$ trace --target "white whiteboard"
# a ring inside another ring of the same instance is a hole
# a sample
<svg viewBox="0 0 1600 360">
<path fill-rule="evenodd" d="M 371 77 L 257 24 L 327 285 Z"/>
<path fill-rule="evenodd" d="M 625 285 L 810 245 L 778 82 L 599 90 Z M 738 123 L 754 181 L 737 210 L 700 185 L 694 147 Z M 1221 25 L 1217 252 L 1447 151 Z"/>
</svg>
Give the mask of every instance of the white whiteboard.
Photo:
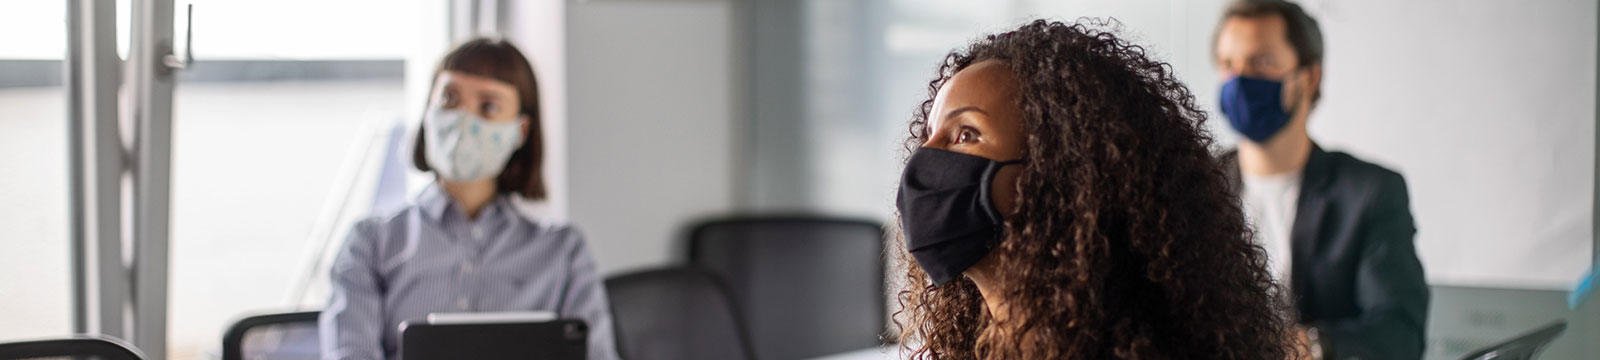
<svg viewBox="0 0 1600 360">
<path fill-rule="evenodd" d="M 1575 1 L 1325 1 L 1311 6 L 1321 15 L 1328 45 L 1323 104 L 1312 117 L 1309 131 L 1327 147 L 1342 148 L 1400 171 L 1408 180 L 1418 231 L 1417 244 L 1431 283 L 1564 289 L 1575 284 L 1592 259 L 1596 78 L 1596 1 Z"/>
</svg>

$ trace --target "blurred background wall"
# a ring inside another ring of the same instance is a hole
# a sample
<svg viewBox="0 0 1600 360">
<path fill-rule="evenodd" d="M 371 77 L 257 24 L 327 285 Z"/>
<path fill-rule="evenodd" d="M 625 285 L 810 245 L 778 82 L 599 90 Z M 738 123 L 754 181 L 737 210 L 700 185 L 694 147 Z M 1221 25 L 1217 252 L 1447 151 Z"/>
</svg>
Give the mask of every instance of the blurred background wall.
<svg viewBox="0 0 1600 360">
<path fill-rule="evenodd" d="M 1214 111 L 1220 78 L 1210 61 L 1211 37 L 1223 5 L 1222 0 L 1005 0 L 532 0 L 500 2 L 499 29 L 531 56 L 543 88 L 551 201 L 526 207 L 545 216 L 573 221 L 587 233 L 603 272 L 613 274 L 665 264 L 681 256 L 681 233 L 696 220 L 731 214 L 820 214 L 890 221 L 908 120 L 943 54 L 984 33 L 1003 31 L 1031 18 L 1113 17 L 1122 24 L 1122 34 L 1171 64 L 1202 105 Z M 1525 290 L 1481 303 L 1460 303 L 1461 312 L 1435 309 L 1436 320 L 1458 315 L 1465 324 L 1514 328 L 1568 311 L 1549 299 L 1568 290 L 1594 259 L 1597 7 L 1594 1 L 1310 0 L 1301 2 L 1322 24 L 1328 46 L 1322 103 L 1312 116 L 1310 134 L 1326 148 L 1344 150 L 1399 171 L 1409 182 L 1422 260 L 1434 286 Z M 407 154 L 436 61 L 450 45 L 449 0 L 228 2 L 196 0 L 195 22 L 196 68 L 181 79 L 175 106 L 171 341 L 175 358 L 204 358 L 230 320 L 256 310 L 322 306 L 317 256 L 342 239 L 349 222 L 378 207 L 377 180 L 398 172 L 408 196 L 431 180 L 385 154 Z M 0 272 L 0 294 L 0 309 L 16 317 L 0 327 L 0 340 L 67 331 L 65 117 L 59 65 L 65 48 L 58 1 L 0 1 L 0 138 L 0 230 L 0 263 L 29 271 Z M 1226 148 L 1235 137 L 1221 120 L 1209 124 Z M 1523 309 L 1503 314 L 1474 307 Z"/>
<path fill-rule="evenodd" d="M 656 255 L 625 254 L 604 262 L 612 269 L 664 261 L 661 245 L 678 225 L 697 217 L 724 212 L 819 212 L 889 219 L 907 122 L 943 54 L 980 34 L 1004 30 L 1036 16 L 1071 21 L 1081 16 L 1116 18 L 1127 36 L 1170 64 L 1214 117 L 1210 126 L 1228 148 L 1236 137 L 1214 111 L 1220 76 L 1212 69 L 1210 40 L 1224 1 L 826 1 L 822 0 L 680 1 L 595 1 L 568 3 L 570 84 L 573 218 L 592 233 L 605 249 L 655 249 Z M 1311 135 L 1325 148 L 1343 150 L 1399 171 L 1408 178 L 1419 229 L 1418 245 L 1432 282 L 1500 286 L 1565 287 L 1586 269 L 1592 256 L 1596 5 L 1585 1 L 1418 1 L 1303 1 L 1321 22 L 1328 45 L 1325 96 L 1311 119 Z"/>
</svg>

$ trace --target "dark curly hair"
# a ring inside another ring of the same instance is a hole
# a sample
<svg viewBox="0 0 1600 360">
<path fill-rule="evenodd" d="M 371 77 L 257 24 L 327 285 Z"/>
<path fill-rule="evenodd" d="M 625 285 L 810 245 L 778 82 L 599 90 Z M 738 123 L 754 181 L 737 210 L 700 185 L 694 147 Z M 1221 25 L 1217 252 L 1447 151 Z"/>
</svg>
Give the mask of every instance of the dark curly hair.
<svg viewBox="0 0 1600 360">
<path fill-rule="evenodd" d="M 900 344 L 916 358 L 1087 359 L 1217 358 L 1222 359 L 1283 359 L 1288 352 L 1289 320 L 1269 274 L 1263 249 L 1253 243 L 1236 195 L 1232 194 L 1225 170 L 1212 155 L 1214 141 L 1203 126 L 1206 118 L 1185 86 L 1175 78 L 1170 65 L 1150 58 L 1143 48 L 1117 38 L 1117 23 L 1087 18 L 1074 24 L 1036 20 L 1013 31 L 988 36 L 946 56 L 928 87 L 929 97 L 914 113 L 906 146 L 908 153 L 929 137 L 928 121 L 934 95 L 956 73 L 977 62 L 994 60 L 1006 65 L 1017 79 L 1026 164 L 1017 181 L 1018 199 L 992 255 L 1009 313 L 1005 322 L 996 322 L 988 313 L 974 282 L 964 277 L 936 287 L 901 246 L 897 256 L 905 274 L 898 299 L 903 308 L 894 317 L 901 329 Z"/>
</svg>

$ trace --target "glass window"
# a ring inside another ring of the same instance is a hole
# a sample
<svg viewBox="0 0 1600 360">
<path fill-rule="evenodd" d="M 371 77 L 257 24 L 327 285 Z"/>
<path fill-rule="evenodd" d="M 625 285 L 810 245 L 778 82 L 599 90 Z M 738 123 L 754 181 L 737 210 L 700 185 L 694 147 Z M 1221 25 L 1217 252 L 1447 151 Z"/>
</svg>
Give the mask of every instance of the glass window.
<svg viewBox="0 0 1600 360">
<path fill-rule="evenodd" d="M 219 349 L 222 332 L 234 321 L 251 314 L 320 309 L 325 301 L 326 270 L 316 268 L 319 255 L 342 242 L 351 222 L 370 210 L 378 171 L 393 141 L 406 141 L 406 136 L 391 137 L 395 130 L 407 135 L 421 105 L 408 103 L 411 94 L 426 91 L 413 85 L 407 69 L 429 68 L 446 46 L 443 0 L 377 1 L 325 1 L 295 0 L 266 3 L 194 0 L 194 66 L 180 74 L 174 97 L 173 139 L 170 352 L 172 359 L 208 358 Z M 176 34 L 183 34 L 185 0 L 176 3 Z"/>
<path fill-rule="evenodd" d="M 69 188 L 67 143 L 66 93 L 62 84 L 66 37 L 65 1 L 7 1 L 0 5 L 0 63 L 0 173 L 5 175 L 0 183 L 0 244 L 0 261 L 8 270 L 0 273 L 0 308 L 5 309 L 6 319 L 0 322 L 0 340 L 60 336 L 70 333 Z"/>
</svg>

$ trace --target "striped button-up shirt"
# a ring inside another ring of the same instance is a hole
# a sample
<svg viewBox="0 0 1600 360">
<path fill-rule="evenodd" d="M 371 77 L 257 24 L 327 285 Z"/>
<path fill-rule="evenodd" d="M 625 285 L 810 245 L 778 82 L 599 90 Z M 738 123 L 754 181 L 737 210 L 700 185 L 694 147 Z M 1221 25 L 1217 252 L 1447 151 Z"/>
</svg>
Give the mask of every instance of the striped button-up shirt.
<svg viewBox="0 0 1600 360">
<path fill-rule="evenodd" d="M 469 219 L 438 185 L 428 186 L 414 203 L 392 214 L 368 218 L 356 224 L 337 257 L 331 272 L 331 298 L 320 319 L 323 359 L 399 359 L 399 325 L 406 320 L 423 321 L 428 314 L 440 312 L 549 311 L 561 317 L 581 319 L 589 325 L 589 359 L 617 359 L 610 310 L 602 282 L 583 236 L 571 225 L 533 221 L 516 211 L 508 195 L 499 195 L 484 207 L 476 219 Z"/>
</svg>

